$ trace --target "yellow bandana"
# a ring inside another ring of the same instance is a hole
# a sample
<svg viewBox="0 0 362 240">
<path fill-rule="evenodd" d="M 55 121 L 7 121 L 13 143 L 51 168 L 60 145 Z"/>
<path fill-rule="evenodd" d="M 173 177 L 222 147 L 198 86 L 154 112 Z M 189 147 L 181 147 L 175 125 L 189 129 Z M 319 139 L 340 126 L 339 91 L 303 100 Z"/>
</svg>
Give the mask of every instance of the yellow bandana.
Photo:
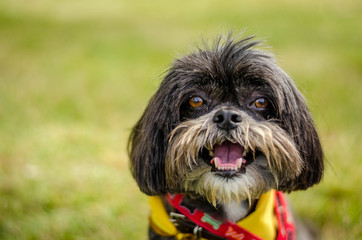
<svg viewBox="0 0 362 240">
<path fill-rule="evenodd" d="M 278 222 L 274 213 L 275 199 L 275 190 L 271 190 L 261 196 L 256 205 L 255 211 L 237 223 L 241 227 L 259 237 L 265 240 L 272 240 L 276 238 Z M 163 236 L 176 236 L 176 239 L 182 239 L 182 234 L 178 232 L 177 228 L 169 221 L 169 217 L 170 218 L 165 209 L 160 198 L 161 197 L 149 197 L 149 203 L 151 208 L 150 223 L 151 226 L 155 232 Z"/>
</svg>

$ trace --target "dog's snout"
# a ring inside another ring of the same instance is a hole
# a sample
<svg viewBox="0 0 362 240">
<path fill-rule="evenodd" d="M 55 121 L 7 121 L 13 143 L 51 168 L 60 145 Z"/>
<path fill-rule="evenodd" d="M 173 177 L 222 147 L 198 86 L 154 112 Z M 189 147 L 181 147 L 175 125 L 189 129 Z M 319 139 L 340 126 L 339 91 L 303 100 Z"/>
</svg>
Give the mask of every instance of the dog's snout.
<svg viewBox="0 0 362 240">
<path fill-rule="evenodd" d="M 229 110 L 221 109 L 217 111 L 213 117 L 213 122 L 216 123 L 219 128 L 225 130 L 230 130 L 236 128 L 238 123 L 240 123 L 242 119 L 241 120 L 241 115 L 237 112 L 233 110 Z"/>
</svg>

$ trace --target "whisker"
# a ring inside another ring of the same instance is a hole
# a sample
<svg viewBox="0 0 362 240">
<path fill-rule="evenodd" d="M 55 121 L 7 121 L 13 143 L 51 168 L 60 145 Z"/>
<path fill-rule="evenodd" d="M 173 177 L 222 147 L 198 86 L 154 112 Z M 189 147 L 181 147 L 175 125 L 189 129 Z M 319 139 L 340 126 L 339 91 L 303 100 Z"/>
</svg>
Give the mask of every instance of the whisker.
<svg viewBox="0 0 362 240">
<path fill-rule="evenodd" d="M 234 131 L 229 134 L 219 128 L 210 120 L 214 113 L 210 113 L 199 118 L 187 121 L 176 127 L 171 133 L 169 137 L 169 145 L 167 151 L 165 160 L 167 181 L 170 186 L 195 192 L 207 198 L 209 202 L 215 205 L 222 202 L 249 200 L 249 204 L 254 197 L 270 188 L 277 188 L 281 181 L 299 174 L 303 166 L 299 153 L 295 145 L 288 135 L 274 123 L 266 121 L 262 122 L 258 122 L 245 114 L 243 120 Z M 238 143 L 251 151 L 253 160 L 245 169 L 246 173 L 241 173 L 227 181 L 222 181 L 223 177 L 218 176 L 210 170 L 212 167 L 203 161 L 199 161 L 199 155 L 203 148 L 211 150 L 216 144 L 220 144 L 227 140 L 233 142 Z"/>
</svg>

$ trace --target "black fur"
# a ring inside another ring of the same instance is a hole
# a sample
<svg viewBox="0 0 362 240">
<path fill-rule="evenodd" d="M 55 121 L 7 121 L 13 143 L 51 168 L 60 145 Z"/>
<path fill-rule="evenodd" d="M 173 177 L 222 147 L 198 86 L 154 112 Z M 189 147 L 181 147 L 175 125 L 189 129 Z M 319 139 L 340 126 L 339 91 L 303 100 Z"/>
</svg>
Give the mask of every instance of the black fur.
<svg viewBox="0 0 362 240">
<path fill-rule="evenodd" d="M 166 181 L 165 164 L 165 158 L 169 143 L 170 134 L 174 128 L 184 121 L 191 119 L 195 119 L 204 113 L 212 111 L 222 104 L 240 108 L 256 119 L 269 120 L 275 123 L 293 139 L 303 162 L 302 172 L 296 177 L 285 181 L 281 179 L 277 189 L 287 192 L 306 189 L 320 181 L 323 174 L 323 155 L 321 145 L 309 111 L 303 97 L 287 74 L 277 66 L 272 56 L 255 48 L 260 42 L 252 41 L 251 37 L 237 41 L 230 36 L 223 42 L 224 38 L 220 37 L 213 48 L 204 50 L 199 50 L 187 56 L 175 60 L 158 89 L 151 99 L 143 115 L 134 128 L 129 140 L 129 154 L 131 161 L 131 170 L 141 190 L 148 195 L 161 195 L 167 192 L 178 192 L 182 189 L 175 189 Z M 248 108 L 246 102 L 250 100 L 248 94 L 255 89 L 262 92 L 270 98 L 272 106 L 267 113 L 260 113 Z M 199 92 L 207 93 L 204 99 L 210 99 L 205 109 L 192 113 L 185 105 L 188 98 L 194 94 Z"/>
</svg>

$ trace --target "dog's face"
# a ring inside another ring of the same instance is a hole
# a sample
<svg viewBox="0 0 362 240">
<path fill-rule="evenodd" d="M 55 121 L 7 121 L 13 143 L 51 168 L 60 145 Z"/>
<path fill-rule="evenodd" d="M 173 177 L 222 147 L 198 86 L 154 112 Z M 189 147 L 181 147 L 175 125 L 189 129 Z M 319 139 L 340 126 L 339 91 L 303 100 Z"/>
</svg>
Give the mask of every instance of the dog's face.
<svg viewBox="0 0 362 240">
<path fill-rule="evenodd" d="M 272 188 L 288 192 L 307 188 L 320 181 L 323 171 L 323 156 L 321 146 L 311 117 L 303 97 L 285 72 L 277 66 L 271 55 L 254 48 L 258 43 L 248 38 L 237 42 L 230 37 L 221 44 L 221 38 L 212 50 L 202 50 L 176 60 L 166 75 L 158 90 L 152 98 L 147 108 L 131 134 L 129 146 L 132 172 L 142 191 L 150 195 L 161 195 L 167 192 L 175 193 L 186 192 L 204 196 L 213 204 L 229 202 L 233 200 L 255 199 Z"/>
</svg>

